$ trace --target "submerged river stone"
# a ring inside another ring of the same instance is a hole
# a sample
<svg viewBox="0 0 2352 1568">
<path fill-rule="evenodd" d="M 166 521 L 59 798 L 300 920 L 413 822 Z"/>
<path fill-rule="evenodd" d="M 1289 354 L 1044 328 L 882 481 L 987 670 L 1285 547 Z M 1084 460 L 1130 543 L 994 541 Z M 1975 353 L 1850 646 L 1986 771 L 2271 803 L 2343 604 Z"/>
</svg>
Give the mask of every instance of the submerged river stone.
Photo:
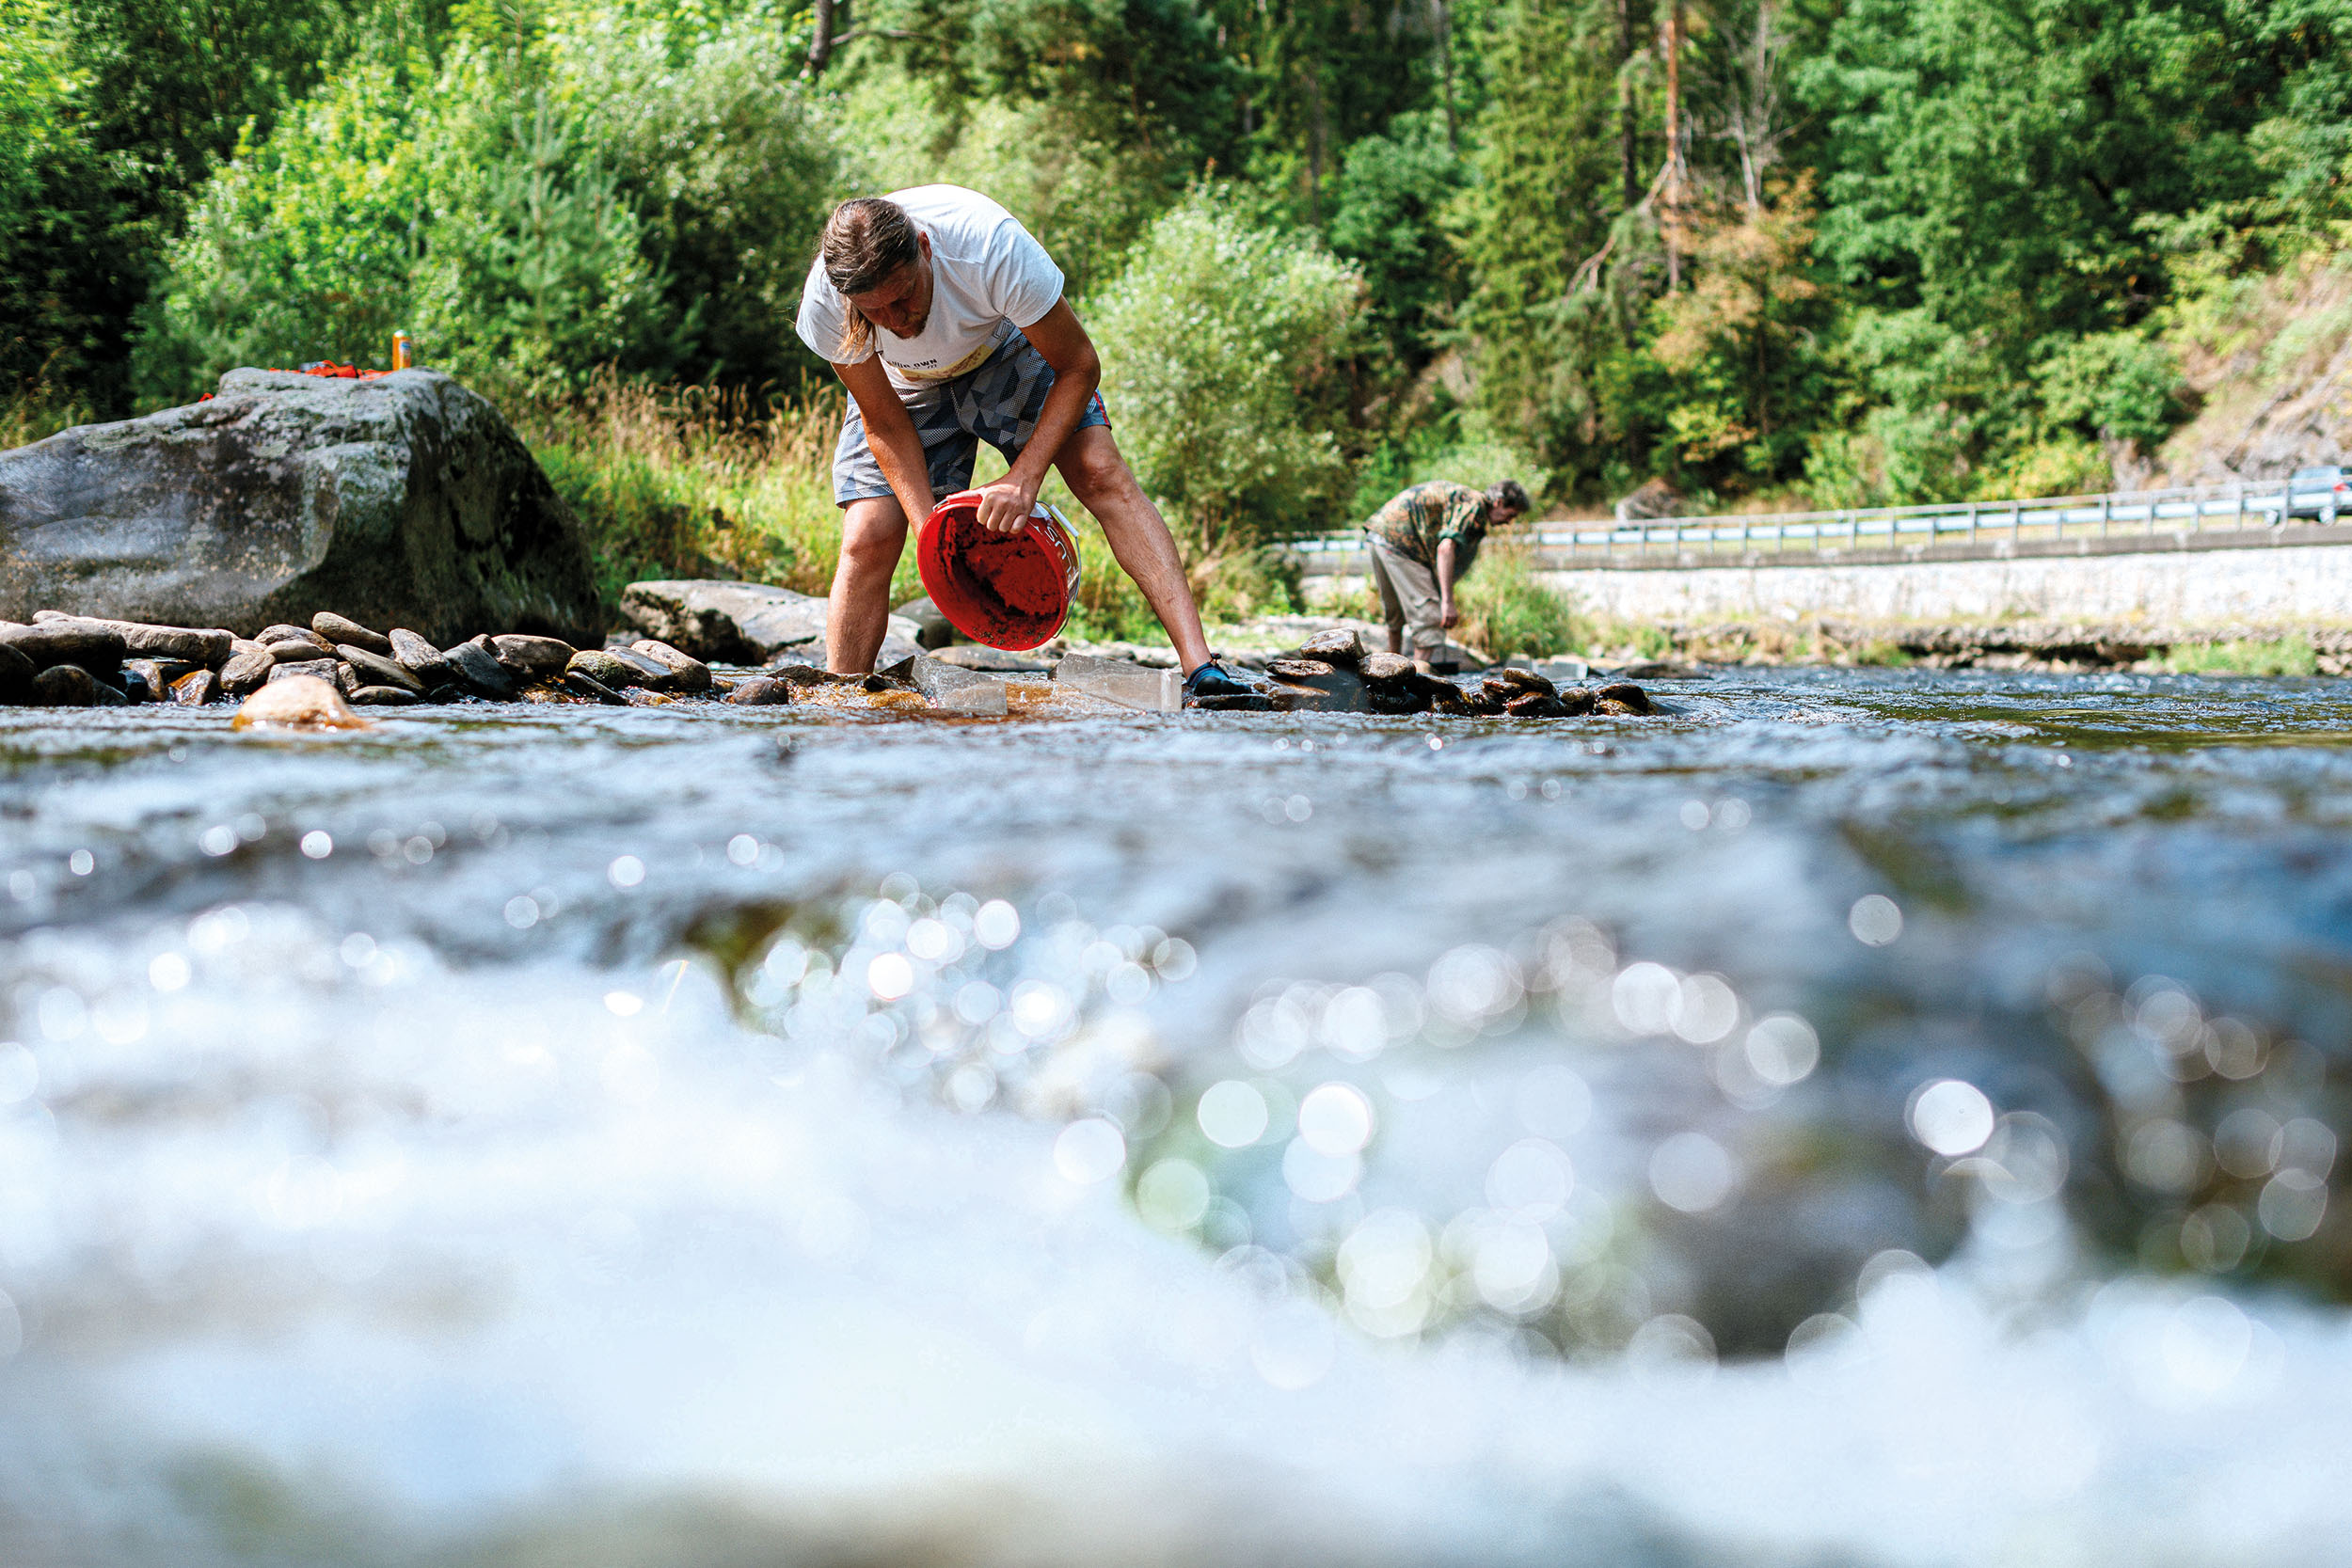
<svg viewBox="0 0 2352 1568">
<path fill-rule="evenodd" d="M 274 681 L 245 700 L 233 723 L 237 729 L 256 727 L 330 730 L 358 729 L 367 727 L 330 681 L 307 674 L 294 674 Z"/>
<path fill-rule="evenodd" d="M 364 382 L 238 369 L 223 376 L 214 400 L 121 422 L 78 427 L 0 456 L 0 617 L 26 620 L 37 606 L 166 625 L 251 628 L 271 622 L 305 623 L 324 609 L 369 626 L 407 625 L 444 643 L 482 630 L 551 632 L 575 641 L 596 641 L 603 619 L 580 527 L 519 439 L 489 403 L 437 371 L 407 371 Z"/>
</svg>

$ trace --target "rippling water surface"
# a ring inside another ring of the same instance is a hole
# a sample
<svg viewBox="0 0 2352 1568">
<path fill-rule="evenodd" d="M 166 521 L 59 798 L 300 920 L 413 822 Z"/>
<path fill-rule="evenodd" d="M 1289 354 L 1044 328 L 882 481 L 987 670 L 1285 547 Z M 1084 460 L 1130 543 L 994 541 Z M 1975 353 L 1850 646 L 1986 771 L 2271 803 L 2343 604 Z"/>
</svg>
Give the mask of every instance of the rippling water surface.
<svg viewBox="0 0 2352 1568">
<path fill-rule="evenodd" d="M 818 710 L 421 708 L 325 739 L 232 734 L 221 714 L 0 715 L 0 1560 L 14 1564 L 1393 1563 L 2341 1564 L 2352 1537 L 2352 1220 L 2336 1174 L 2352 1118 L 2352 688 L 2320 682 L 1812 671 L 1666 688 L 1675 717 L 1526 726 L 1355 717 L 1035 715 L 974 724 Z"/>
</svg>

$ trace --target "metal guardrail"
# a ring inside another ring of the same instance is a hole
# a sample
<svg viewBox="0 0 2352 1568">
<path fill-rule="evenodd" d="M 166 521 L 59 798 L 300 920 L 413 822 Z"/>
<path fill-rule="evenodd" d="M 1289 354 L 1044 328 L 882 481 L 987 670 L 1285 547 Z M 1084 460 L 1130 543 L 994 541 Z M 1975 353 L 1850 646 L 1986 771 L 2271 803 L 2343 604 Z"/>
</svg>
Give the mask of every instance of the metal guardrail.
<svg viewBox="0 0 2352 1568">
<path fill-rule="evenodd" d="M 1943 545 L 1973 546 L 2227 532 L 2275 529 L 2298 516 L 2332 526 L 2340 511 L 2352 521 L 2352 491 L 2279 481 L 2070 497 L 1720 517 L 1677 517 L 1630 522 L 1541 524 L 1499 531 L 1497 536 L 1541 548 L 1556 562 L 1589 560 L 1593 565 L 1665 554 L 1831 553 L 1865 549 L 1906 550 Z M 1303 558 L 1361 550 L 1361 531 L 1294 541 L 1289 547 Z"/>
</svg>

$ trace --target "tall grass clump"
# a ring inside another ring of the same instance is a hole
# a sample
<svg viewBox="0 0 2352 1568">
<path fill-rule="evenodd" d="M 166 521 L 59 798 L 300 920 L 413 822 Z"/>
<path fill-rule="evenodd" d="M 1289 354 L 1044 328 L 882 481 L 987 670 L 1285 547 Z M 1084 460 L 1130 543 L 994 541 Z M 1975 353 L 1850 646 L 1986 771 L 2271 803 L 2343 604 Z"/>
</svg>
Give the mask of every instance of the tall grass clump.
<svg viewBox="0 0 2352 1568">
<path fill-rule="evenodd" d="M 1497 536 L 1484 547 L 1475 569 L 1456 586 L 1456 604 L 1463 619 L 1453 634 L 1457 641 L 1481 649 L 1496 660 L 1517 656 L 1542 657 L 1567 651 L 1577 646 L 1575 628 L 1567 601 L 1534 579 L 1532 555 L 1522 544 Z"/>
<path fill-rule="evenodd" d="M 515 405 L 515 422 L 555 486 L 580 519 L 605 600 L 612 603 L 628 581 L 650 578 L 723 578 L 766 582 L 820 595 L 828 590 L 838 549 L 839 517 L 831 491 L 831 454 L 841 419 L 840 396 L 817 387 L 787 398 L 760 399 L 742 391 L 646 387 L 606 372 L 577 397 Z"/>
</svg>

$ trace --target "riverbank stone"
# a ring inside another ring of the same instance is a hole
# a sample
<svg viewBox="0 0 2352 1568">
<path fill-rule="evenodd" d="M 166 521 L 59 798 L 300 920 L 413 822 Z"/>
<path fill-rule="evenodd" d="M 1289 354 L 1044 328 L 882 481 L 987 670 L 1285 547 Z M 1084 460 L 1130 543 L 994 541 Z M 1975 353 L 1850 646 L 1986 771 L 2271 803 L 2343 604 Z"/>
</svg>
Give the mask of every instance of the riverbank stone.
<svg viewBox="0 0 2352 1568">
<path fill-rule="evenodd" d="M 323 610 L 311 616 L 310 628 L 313 633 L 330 645 L 354 645 L 381 656 L 390 657 L 394 651 L 389 638 L 333 611 Z"/>
<path fill-rule="evenodd" d="M 99 684 L 87 669 L 78 664 L 59 663 L 41 669 L 33 678 L 31 685 L 33 701 L 38 706 L 82 707 L 97 705 Z"/>
<path fill-rule="evenodd" d="M 346 643 L 336 648 L 337 656 L 368 686 L 395 688 L 422 695 L 425 689 L 421 681 L 394 659 L 378 655 L 364 648 Z"/>
<path fill-rule="evenodd" d="M 754 676 L 739 683 L 726 694 L 724 701 L 733 705 L 765 705 L 787 704 L 793 700 L 792 687 L 784 680 L 767 676 Z"/>
<path fill-rule="evenodd" d="M 204 706 L 213 701 L 218 690 L 218 676 L 212 670 L 200 669 L 183 676 L 171 684 L 170 700 L 178 705 L 195 707 Z"/>
<path fill-rule="evenodd" d="M 485 635 L 443 650 L 442 656 L 460 687 L 478 696 L 496 701 L 513 701 L 517 695 L 517 685 L 513 675 L 492 651 Z"/>
<path fill-rule="evenodd" d="M 482 630 L 549 632 L 581 643 L 597 640 L 603 618 L 588 552 L 577 522 L 518 437 L 488 402 L 438 371 L 409 370 L 361 382 L 257 370 L 229 371 L 212 400 L 125 421 L 77 427 L 0 456 L 0 616 L 25 619 L 36 605 L 160 625 L 251 628 L 275 621 L 305 622 L 324 609 L 371 626 L 407 625 L 444 643 Z"/>
<path fill-rule="evenodd" d="M 424 699 L 421 693 L 402 687 L 387 686 L 359 686 L 347 693 L 349 702 L 356 706 L 390 706 L 410 705 L 421 703 Z"/>
<path fill-rule="evenodd" d="M 683 693 L 700 693 L 708 691 L 712 684 L 711 673 L 706 663 L 660 640 L 647 639 L 635 641 L 630 651 L 661 665 L 668 675 L 667 689 Z"/>
<path fill-rule="evenodd" d="M 330 683 L 335 681 L 339 665 L 332 657 L 308 660 L 279 660 L 275 662 L 264 681 L 264 685 L 280 683 L 288 679 L 315 678 Z"/>
<path fill-rule="evenodd" d="M 246 699 L 232 723 L 235 729 L 261 727 L 306 730 L 351 730 L 367 728 L 367 721 L 359 718 L 330 681 L 305 673 L 297 673 L 274 681 Z"/>
<path fill-rule="evenodd" d="M 571 645 L 557 639 L 522 634 L 492 635 L 489 644 L 494 656 L 510 670 L 528 679 L 547 680 L 562 674 L 576 651 Z"/>
<path fill-rule="evenodd" d="M 110 667 L 119 662 L 127 651 L 123 636 L 108 623 L 94 619 L 59 617 L 0 632 L 0 645 L 10 647 L 40 669 L 67 664 Z"/>
<path fill-rule="evenodd" d="M 277 661 L 266 651 L 259 649 L 236 654 L 226 662 L 219 673 L 221 689 L 228 695 L 241 697 L 260 688 L 268 680 Z"/>
<path fill-rule="evenodd" d="M 786 649 L 822 640 L 830 609 L 825 599 L 766 584 L 710 579 L 643 580 L 625 587 L 619 603 L 623 614 L 645 638 L 662 641 L 701 659 L 753 664 L 770 661 Z M 923 626 L 915 621 L 895 613 L 886 622 L 884 645 L 877 657 L 878 666 L 892 665 L 922 648 Z"/>
<path fill-rule="evenodd" d="M 456 677 L 439 649 L 419 633 L 404 627 L 394 627 L 387 635 L 392 657 L 429 690 L 455 683 Z"/>
</svg>

